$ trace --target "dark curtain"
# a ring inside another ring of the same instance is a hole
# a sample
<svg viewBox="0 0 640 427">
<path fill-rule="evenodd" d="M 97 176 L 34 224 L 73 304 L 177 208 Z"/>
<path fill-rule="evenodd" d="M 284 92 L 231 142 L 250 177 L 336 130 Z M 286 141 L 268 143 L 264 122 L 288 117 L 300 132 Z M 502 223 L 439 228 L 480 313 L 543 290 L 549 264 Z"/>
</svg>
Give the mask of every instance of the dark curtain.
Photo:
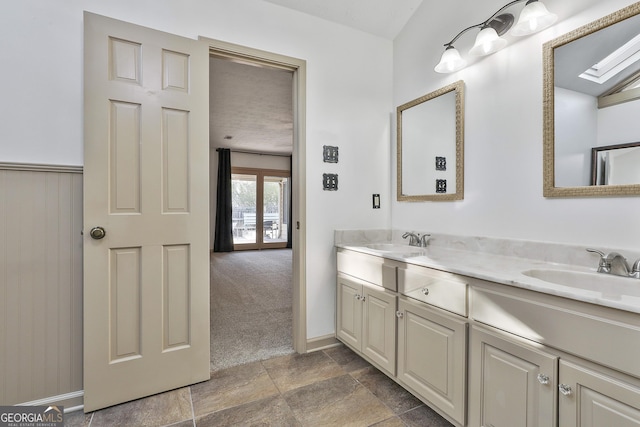
<svg viewBox="0 0 640 427">
<path fill-rule="evenodd" d="M 231 163 L 230 149 L 217 149 L 218 153 L 218 168 L 216 213 L 214 246 L 214 252 L 233 252 L 232 207 Z"/>
<path fill-rule="evenodd" d="M 289 225 L 287 228 L 287 248 L 292 248 L 292 237 L 294 224 L 293 223 L 292 207 L 293 203 L 293 175 L 292 160 L 292 156 L 290 156 L 290 164 L 289 195 L 288 211 L 289 219 Z"/>
</svg>

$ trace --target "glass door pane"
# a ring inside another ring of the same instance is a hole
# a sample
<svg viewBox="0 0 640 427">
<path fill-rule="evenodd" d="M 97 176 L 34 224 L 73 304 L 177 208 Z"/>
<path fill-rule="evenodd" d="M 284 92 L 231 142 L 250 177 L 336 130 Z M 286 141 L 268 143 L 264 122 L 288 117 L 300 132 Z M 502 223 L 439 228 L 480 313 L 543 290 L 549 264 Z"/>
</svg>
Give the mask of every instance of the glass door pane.
<svg viewBox="0 0 640 427">
<path fill-rule="evenodd" d="M 257 190 L 257 175 L 237 174 L 232 174 L 232 206 L 233 238 L 234 244 L 256 244 L 256 212 Z"/>
<path fill-rule="evenodd" d="M 290 201 L 289 192 L 289 178 L 285 177 L 269 176 L 264 176 L 263 207 L 263 243 L 286 243 L 289 223 L 289 205 Z"/>
</svg>

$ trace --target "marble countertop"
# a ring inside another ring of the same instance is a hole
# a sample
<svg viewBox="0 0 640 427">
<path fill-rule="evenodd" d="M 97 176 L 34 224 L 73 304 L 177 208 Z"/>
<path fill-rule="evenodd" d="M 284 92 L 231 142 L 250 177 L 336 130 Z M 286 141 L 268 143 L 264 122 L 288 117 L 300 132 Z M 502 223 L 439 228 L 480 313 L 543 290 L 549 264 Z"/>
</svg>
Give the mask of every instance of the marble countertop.
<svg viewBox="0 0 640 427">
<path fill-rule="evenodd" d="M 393 239 L 377 240 L 377 242 L 349 241 L 336 241 L 336 247 L 342 248 L 395 260 L 401 262 L 440 270 L 506 285 L 613 308 L 631 312 L 640 313 L 640 280 L 596 273 L 597 261 L 593 268 L 575 263 L 559 263 L 533 257 L 514 256 L 473 250 L 463 250 L 435 245 L 430 245 L 425 248 L 414 247 Z M 523 274 L 532 270 L 540 270 L 544 273 L 569 272 L 586 279 L 577 286 L 554 283 Z M 388 248 L 375 250 L 368 245 L 394 245 Z"/>
</svg>

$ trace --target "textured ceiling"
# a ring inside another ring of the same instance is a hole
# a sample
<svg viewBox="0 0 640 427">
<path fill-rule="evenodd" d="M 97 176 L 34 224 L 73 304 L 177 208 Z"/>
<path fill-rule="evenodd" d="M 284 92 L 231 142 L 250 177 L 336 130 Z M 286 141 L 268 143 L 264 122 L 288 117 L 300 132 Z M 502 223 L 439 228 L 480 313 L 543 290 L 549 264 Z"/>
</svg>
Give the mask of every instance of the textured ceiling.
<svg viewBox="0 0 640 427">
<path fill-rule="evenodd" d="M 255 66 L 234 62 L 230 60 L 210 57 L 210 146 L 214 148 L 222 147 L 242 151 L 281 154 L 288 154 L 292 153 L 293 129 L 293 73 L 289 71 Z"/>
</svg>

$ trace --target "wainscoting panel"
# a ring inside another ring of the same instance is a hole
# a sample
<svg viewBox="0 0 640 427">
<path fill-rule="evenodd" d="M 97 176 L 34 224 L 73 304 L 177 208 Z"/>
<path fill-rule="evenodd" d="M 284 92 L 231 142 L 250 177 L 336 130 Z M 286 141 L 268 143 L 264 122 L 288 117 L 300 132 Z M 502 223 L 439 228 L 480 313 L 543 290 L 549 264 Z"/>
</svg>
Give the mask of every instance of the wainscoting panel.
<svg viewBox="0 0 640 427">
<path fill-rule="evenodd" d="M 78 167 L 64 167 L 33 165 L 0 164 L 0 403 L 5 404 L 16 404 L 76 393 L 80 396 L 82 388 L 82 238 L 82 170 Z M 81 396 L 73 402 L 66 400 L 64 404 L 81 404 Z"/>
</svg>

